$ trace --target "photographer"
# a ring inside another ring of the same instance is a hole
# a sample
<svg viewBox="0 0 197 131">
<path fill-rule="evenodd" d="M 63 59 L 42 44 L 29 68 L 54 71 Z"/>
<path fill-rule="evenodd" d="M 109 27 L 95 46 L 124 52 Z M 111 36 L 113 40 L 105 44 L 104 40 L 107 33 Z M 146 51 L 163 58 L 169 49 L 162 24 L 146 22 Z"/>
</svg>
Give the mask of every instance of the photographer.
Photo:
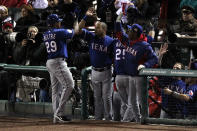
<svg viewBox="0 0 197 131">
<path fill-rule="evenodd" d="M 38 32 L 38 28 L 34 26 L 30 26 L 26 35 L 26 38 L 24 39 L 14 47 L 14 60 L 15 60 L 17 64 L 22 65 L 38 66 L 45 65 L 46 60 L 47 56 L 45 45 L 42 42 L 42 37 Z"/>
<path fill-rule="evenodd" d="M 43 42 L 42 41 L 42 36 L 39 32 L 37 27 L 35 26 L 30 26 L 26 35 L 26 38 L 24 38 L 19 42 L 15 45 L 13 54 L 15 62 L 20 65 L 35 66 L 45 66 L 47 55 L 46 48 Z M 20 97 L 23 96 L 24 91 L 22 92 L 23 91 L 20 91 L 25 89 L 25 93 L 28 94 L 29 94 L 32 92 L 36 92 L 36 90 L 33 89 L 35 88 L 26 89 L 22 86 L 21 88 L 19 84 L 17 94 L 17 97 L 22 99 L 19 100 L 29 100 L 28 95 L 25 95 L 25 97 Z M 23 74 L 21 78 L 24 79 L 29 78 L 30 75 L 32 78 L 37 77 L 39 77 L 47 79 L 49 82 L 49 75 L 38 73 L 40 72 L 35 72 L 33 73 Z M 44 86 L 44 88 L 40 87 L 37 91 L 42 91 L 40 93 L 47 95 L 46 94 L 47 90 L 48 91 L 48 86 Z M 41 97 L 45 97 L 46 96 L 41 96 Z M 17 40 L 20 38 L 16 38 Z M 19 37 L 19 36 L 20 35 L 16 36 Z M 21 35 L 20 37 L 22 37 Z M 31 82 L 30 80 L 29 82 Z M 22 94 L 20 94 L 21 92 Z M 44 93 L 43 92 L 44 90 Z M 47 99 L 46 100 L 47 102 Z"/>
</svg>

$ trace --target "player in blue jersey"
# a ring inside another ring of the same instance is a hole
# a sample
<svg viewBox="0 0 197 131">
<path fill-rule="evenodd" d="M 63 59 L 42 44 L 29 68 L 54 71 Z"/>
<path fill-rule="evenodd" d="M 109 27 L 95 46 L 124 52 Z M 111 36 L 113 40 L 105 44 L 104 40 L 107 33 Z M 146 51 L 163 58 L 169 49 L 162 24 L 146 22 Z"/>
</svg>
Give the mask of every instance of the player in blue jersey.
<svg viewBox="0 0 197 131">
<path fill-rule="evenodd" d="M 67 45 L 66 40 L 70 39 L 74 36 L 74 31 L 72 30 L 66 29 L 62 29 L 61 27 L 61 23 L 62 19 L 59 18 L 57 14 L 52 14 L 48 16 L 47 21 L 49 28 L 43 35 L 44 43 L 45 43 L 48 54 L 48 59 L 46 65 L 47 69 L 50 74 L 52 93 L 52 103 L 54 114 L 53 123 L 59 122 L 63 122 L 71 120 L 70 119 L 63 115 L 64 108 L 67 100 L 68 100 L 71 93 L 74 87 L 74 83 L 72 75 L 67 66 L 67 62 L 65 60 L 68 56 Z"/>
<path fill-rule="evenodd" d="M 168 88 L 166 88 L 164 89 L 164 93 L 172 97 L 180 100 L 184 102 L 185 102 L 185 118 L 192 119 L 197 119 L 197 85 L 196 81 L 197 79 L 195 78 L 193 78 L 189 77 L 191 78 L 186 78 L 185 82 L 187 83 L 188 87 L 186 87 L 186 91 L 183 93 L 179 93 L 178 91 L 174 91 Z M 192 70 L 197 69 L 197 65 L 196 67 L 195 63 L 192 63 L 191 68 Z"/>
<path fill-rule="evenodd" d="M 128 34 L 125 33 L 120 22 L 122 13 L 120 14 L 117 19 L 116 23 L 116 27 L 115 31 L 120 42 L 116 43 L 115 48 L 115 60 L 114 64 L 115 66 L 116 80 L 115 80 L 117 85 L 118 91 L 122 99 L 127 105 L 127 109 L 124 115 L 123 120 L 124 121 L 126 121 L 131 111 L 136 122 L 140 122 L 141 117 L 139 108 L 138 99 L 140 99 L 140 87 L 141 89 L 143 87 L 142 83 L 143 78 L 138 76 L 138 71 L 142 68 L 149 68 L 156 64 L 157 64 L 158 60 L 156 55 L 153 50 L 150 44 L 146 42 L 147 38 L 142 34 L 143 30 L 141 26 L 137 24 L 131 25 L 133 26 L 128 26 L 129 32 L 128 30 Z"/>
<path fill-rule="evenodd" d="M 185 109 L 184 107 L 185 103 L 180 100 L 168 95 L 164 94 L 164 92 L 162 89 L 162 106 L 170 112 L 168 112 L 166 113 L 165 111 L 161 110 L 160 118 L 175 118 L 177 119 L 184 118 L 185 113 Z M 182 77 L 175 77 L 171 78 L 167 78 L 163 83 L 167 83 L 163 85 L 161 83 L 161 86 L 167 86 L 167 88 L 173 91 L 175 91 L 181 94 L 183 94 L 186 90 L 186 84 L 182 79 Z M 182 69 L 182 70 L 184 69 L 184 65 L 178 62 L 174 64 L 173 69 L 179 70 Z"/>
<path fill-rule="evenodd" d="M 186 102 L 185 104 L 186 112 L 185 116 L 186 118 L 190 118 L 197 119 L 197 89 L 196 78 L 187 78 L 187 82 L 191 83 L 190 84 L 187 88 L 185 93 L 183 94 L 179 93 L 175 91 L 173 91 L 167 88 L 164 89 L 164 93 L 171 96 L 175 98 Z"/>
<path fill-rule="evenodd" d="M 91 80 L 94 91 L 95 111 L 95 119 L 98 120 L 102 120 L 104 115 L 105 120 L 111 120 L 112 97 L 112 83 L 111 81 L 112 77 L 112 73 L 111 69 L 112 61 L 113 55 L 112 57 L 113 51 L 114 39 L 106 35 L 107 27 L 105 23 L 97 21 L 95 25 L 95 33 L 93 33 L 87 30 L 81 28 L 84 28 L 88 17 L 93 15 L 93 13 L 91 9 L 89 9 L 86 13 L 86 15 L 81 21 L 79 24 L 79 31 L 81 35 L 89 44 L 89 49 L 91 65 L 92 67 Z"/>
</svg>

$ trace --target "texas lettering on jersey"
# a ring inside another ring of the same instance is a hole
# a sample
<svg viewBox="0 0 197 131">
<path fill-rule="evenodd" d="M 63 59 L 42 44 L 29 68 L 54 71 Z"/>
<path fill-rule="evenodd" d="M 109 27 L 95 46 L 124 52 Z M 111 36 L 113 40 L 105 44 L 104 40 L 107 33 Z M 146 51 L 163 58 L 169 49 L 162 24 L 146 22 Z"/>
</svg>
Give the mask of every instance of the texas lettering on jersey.
<svg viewBox="0 0 197 131">
<path fill-rule="evenodd" d="M 91 43 L 92 50 L 95 50 L 103 52 L 107 52 L 107 46 L 102 45 L 98 43 Z"/>
</svg>

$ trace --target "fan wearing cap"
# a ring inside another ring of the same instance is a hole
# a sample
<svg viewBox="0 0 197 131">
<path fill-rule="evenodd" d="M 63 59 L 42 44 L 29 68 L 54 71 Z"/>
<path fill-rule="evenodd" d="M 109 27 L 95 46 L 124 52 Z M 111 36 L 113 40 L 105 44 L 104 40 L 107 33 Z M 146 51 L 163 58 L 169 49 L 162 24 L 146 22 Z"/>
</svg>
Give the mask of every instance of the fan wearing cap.
<svg viewBox="0 0 197 131">
<path fill-rule="evenodd" d="M 2 29 L 4 30 L 1 30 L 5 33 L 12 33 L 13 31 L 13 25 L 11 23 L 7 22 L 3 24 Z"/>
<path fill-rule="evenodd" d="M 0 23 L 1 21 L 0 27 L 2 31 L 2 25 L 3 27 L 4 23 L 8 23 L 7 22 L 11 23 L 14 28 L 16 26 L 16 22 L 12 19 L 12 17 L 8 15 L 8 8 L 2 5 L 0 7 Z"/>
<path fill-rule="evenodd" d="M 119 92 L 122 99 L 128 106 L 123 118 L 123 121 L 127 119 L 128 114 L 133 111 L 133 116 L 136 122 L 140 122 L 141 115 L 140 114 L 138 101 L 139 102 L 141 103 L 140 96 L 140 92 L 142 85 L 143 78 L 139 77 L 138 74 L 139 70 L 143 68 L 150 68 L 158 62 L 158 59 L 150 44 L 146 42 L 148 40 L 147 39 L 142 32 L 143 32 L 143 28 L 138 24 L 134 24 L 131 26 L 127 26 L 128 28 L 128 33 L 126 34 L 120 22 L 122 15 L 121 13 L 117 18 L 115 28 L 116 36 L 120 42 L 116 44 L 115 49 L 115 54 L 114 67 L 116 74 L 116 79 L 115 81 L 117 85 L 118 91 Z"/>
<path fill-rule="evenodd" d="M 48 16 L 47 21 L 49 29 L 43 34 L 43 37 L 44 41 L 48 54 L 48 59 L 46 63 L 46 66 L 50 75 L 51 80 L 52 96 L 52 104 L 54 113 L 54 117 L 53 121 L 54 123 L 58 122 L 62 122 L 69 121 L 70 119 L 63 115 L 65 105 L 74 87 L 74 83 L 72 75 L 68 67 L 67 66 L 66 58 L 68 58 L 67 44 L 66 40 L 72 39 L 73 36 L 76 31 L 69 29 L 65 29 L 61 28 L 61 23 L 62 21 L 57 14 L 52 14 Z M 59 94 L 61 94 L 61 96 L 59 99 Z M 62 90 L 62 91 L 59 90 L 63 89 Z"/>
<path fill-rule="evenodd" d="M 197 32 L 197 21 L 195 17 L 194 18 L 195 14 L 195 10 L 192 6 L 186 5 L 184 7 L 183 5 L 181 9 L 182 17 L 182 21 L 180 23 L 180 28 L 183 34 L 184 31 L 185 32 Z"/>
</svg>

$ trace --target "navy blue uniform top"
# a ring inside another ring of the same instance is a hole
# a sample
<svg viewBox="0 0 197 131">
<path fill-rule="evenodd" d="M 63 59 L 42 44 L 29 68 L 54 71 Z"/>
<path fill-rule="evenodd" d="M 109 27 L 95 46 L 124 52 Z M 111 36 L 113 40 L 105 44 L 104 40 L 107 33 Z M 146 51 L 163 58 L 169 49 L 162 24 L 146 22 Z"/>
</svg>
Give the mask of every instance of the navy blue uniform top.
<svg viewBox="0 0 197 131">
<path fill-rule="evenodd" d="M 67 58 L 68 56 L 67 46 L 66 41 L 67 40 L 72 38 L 74 34 L 74 31 L 69 29 L 57 29 L 53 28 L 55 29 L 51 29 L 47 31 L 43 34 L 44 42 L 46 46 L 48 54 L 48 59 L 59 58 Z"/>
<path fill-rule="evenodd" d="M 191 115 L 196 116 L 197 114 L 197 84 L 193 84 L 195 85 L 192 85 L 187 88 L 186 95 L 188 95 L 190 99 L 186 104 L 187 115 Z"/>
<path fill-rule="evenodd" d="M 119 38 L 118 36 L 119 42 L 116 43 L 115 50 L 115 63 L 114 61 L 115 67 L 114 66 L 116 75 L 127 75 L 136 76 L 138 72 L 137 68 L 140 63 L 141 60 L 145 58 L 147 60 L 142 64 L 147 68 L 153 67 L 154 65 L 158 63 L 158 59 L 150 44 L 144 41 L 140 41 L 135 43 L 132 45 L 130 45 L 130 42 L 128 36 L 123 30 L 121 23 L 116 23 L 116 32 L 120 33 L 119 34 Z"/>
<path fill-rule="evenodd" d="M 173 97 L 174 96 L 165 95 L 162 90 L 162 105 L 167 108 L 173 113 L 176 113 L 181 112 L 182 115 L 185 115 L 185 102 L 182 101 Z M 184 81 L 175 79 L 171 79 L 173 80 L 168 84 L 171 84 L 167 87 L 171 90 L 179 93 L 182 94 L 186 91 L 186 83 Z"/>
<path fill-rule="evenodd" d="M 87 31 L 89 30 L 83 29 L 82 32 L 82 37 L 87 41 L 89 45 L 89 49 L 91 65 L 96 68 L 101 68 L 109 66 L 111 66 L 113 57 L 112 56 L 113 51 L 113 47 L 115 43 L 115 40 L 112 38 L 106 35 L 104 38 L 98 38 L 94 33 Z"/>
</svg>

